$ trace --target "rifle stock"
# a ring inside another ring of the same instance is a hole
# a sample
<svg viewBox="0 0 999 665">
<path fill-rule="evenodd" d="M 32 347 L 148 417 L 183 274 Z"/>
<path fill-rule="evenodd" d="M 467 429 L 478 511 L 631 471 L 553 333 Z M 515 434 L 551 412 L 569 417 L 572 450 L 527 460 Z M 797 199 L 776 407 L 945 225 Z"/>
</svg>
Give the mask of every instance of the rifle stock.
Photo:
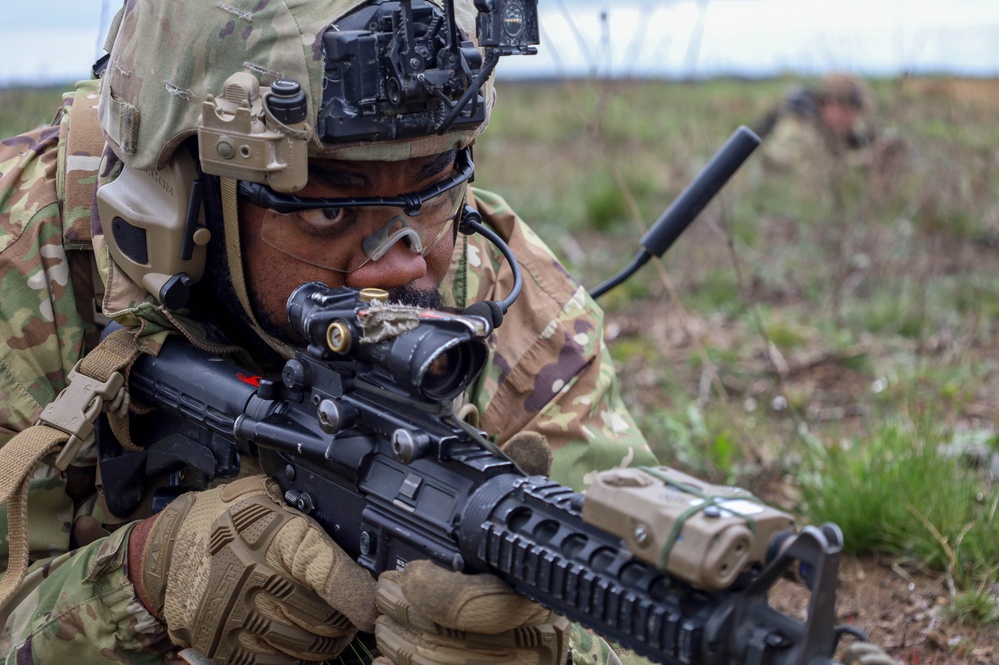
<svg viewBox="0 0 999 665">
<path fill-rule="evenodd" d="M 481 434 L 454 420 L 449 401 L 482 369 L 481 343 L 489 329 L 475 317 L 455 317 L 424 311 L 413 323 L 412 312 L 389 313 L 389 318 L 409 317 L 408 330 L 360 347 L 359 338 L 373 339 L 373 309 L 354 292 L 305 284 L 289 300 L 289 317 L 311 343 L 285 364 L 280 380 L 249 376 L 245 369 L 171 337 L 157 357 L 144 356 L 130 369 L 131 398 L 156 409 L 132 419 L 132 438 L 144 449 L 136 454 L 120 450 L 105 427 L 100 429 L 101 470 L 109 507 L 120 515 L 137 505 L 149 477 L 186 471 L 207 480 L 236 476 L 243 456 L 257 457 L 264 472 L 279 482 L 288 503 L 308 514 L 358 563 L 375 575 L 415 559 L 430 559 L 452 570 L 496 574 L 520 593 L 657 662 L 675 665 L 755 663 L 774 665 L 829 665 L 844 628 L 835 627 L 835 597 L 841 536 L 834 524 L 769 535 L 762 560 L 748 562 L 725 587 L 671 573 L 671 546 L 636 557 L 623 536 L 595 526 L 586 511 L 587 496 L 540 476 L 524 476 L 513 463 L 483 444 Z M 775 582 L 797 570 L 813 591 L 804 622 L 775 610 L 766 599 Z M 611 492 L 610 507 L 655 533 L 672 527 L 659 515 L 629 515 L 629 502 L 615 507 Z M 690 486 L 661 468 L 652 475 L 668 482 L 646 482 L 650 492 L 681 494 Z M 681 522 L 677 534 L 692 535 L 693 521 Z M 176 490 L 160 495 L 159 504 L 177 494 Z"/>
</svg>

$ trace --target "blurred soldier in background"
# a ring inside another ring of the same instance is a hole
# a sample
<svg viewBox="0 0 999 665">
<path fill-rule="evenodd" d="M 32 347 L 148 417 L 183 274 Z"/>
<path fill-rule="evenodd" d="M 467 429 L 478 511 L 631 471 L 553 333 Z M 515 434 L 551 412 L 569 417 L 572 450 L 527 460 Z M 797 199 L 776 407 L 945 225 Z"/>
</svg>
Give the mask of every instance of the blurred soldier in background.
<svg viewBox="0 0 999 665">
<path fill-rule="evenodd" d="M 770 171 L 793 171 L 808 175 L 821 175 L 837 165 L 863 168 L 874 174 L 880 174 L 897 162 L 904 149 L 902 142 L 891 130 L 881 130 L 875 123 L 875 104 L 869 86 L 859 77 L 842 73 L 829 73 L 813 88 L 797 86 L 773 109 L 758 122 L 755 130 L 764 140 L 762 153 L 764 167 Z"/>
</svg>

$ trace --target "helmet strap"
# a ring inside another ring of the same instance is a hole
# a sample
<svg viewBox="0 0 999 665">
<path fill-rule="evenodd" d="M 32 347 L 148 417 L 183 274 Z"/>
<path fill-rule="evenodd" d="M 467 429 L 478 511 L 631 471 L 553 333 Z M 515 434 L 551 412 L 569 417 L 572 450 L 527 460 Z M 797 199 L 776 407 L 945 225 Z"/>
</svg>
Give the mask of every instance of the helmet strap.
<svg viewBox="0 0 999 665">
<path fill-rule="evenodd" d="M 226 252 L 229 271 L 235 293 L 255 333 L 272 348 L 286 358 L 295 356 L 292 348 L 265 332 L 257 320 L 250 302 L 245 278 L 244 265 L 242 256 L 238 221 L 237 180 L 233 178 L 221 177 L 220 184 Z"/>
</svg>

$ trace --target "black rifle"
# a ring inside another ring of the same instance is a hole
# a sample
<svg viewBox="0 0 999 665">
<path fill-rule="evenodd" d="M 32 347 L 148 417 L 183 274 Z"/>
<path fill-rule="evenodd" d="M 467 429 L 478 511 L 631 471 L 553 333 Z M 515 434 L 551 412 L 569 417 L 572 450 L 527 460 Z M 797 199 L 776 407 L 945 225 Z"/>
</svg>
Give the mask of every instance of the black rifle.
<svg viewBox="0 0 999 665">
<path fill-rule="evenodd" d="M 156 409 L 131 418 L 131 436 L 143 449 L 136 453 L 120 449 L 104 419 L 97 425 L 104 495 L 113 514 L 128 515 L 141 503 L 150 478 L 196 476 L 205 481 L 236 476 L 243 456 L 253 456 L 282 487 L 287 502 L 312 517 L 356 562 L 376 575 L 416 559 L 429 559 L 456 571 L 492 573 L 526 596 L 657 662 L 672 664 L 829 665 L 841 635 L 860 631 L 834 625 L 841 532 L 832 524 L 774 537 L 766 559 L 744 569 L 727 588 L 705 588 L 655 565 L 657 557 L 635 557 L 623 537 L 594 526 L 585 516 L 585 495 L 540 476 L 526 476 L 478 431 L 454 417 L 450 404 L 478 375 L 486 359 L 484 340 L 494 325 L 485 318 L 370 304 L 374 294 L 311 283 L 299 286 L 288 301 L 288 320 L 309 344 L 285 363 L 280 379 L 262 377 L 173 337 L 156 357 L 142 355 L 129 372 L 131 398 Z M 759 142 L 743 127 L 678 201 L 643 240 L 643 250 L 627 274 L 668 247 Z M 769 605 L 768 594 L 779 579 L 794 574 L 812 589 L 805 622 L 784 614 Z M 158 510 L 182 490 L 179 483 L 157 490 L 152 509 Z"/>
<path fill-rule="evenodd" d="M 140 454 L 116 450 L 102 435 L 102 479 L 111 510 L 125 514 L 141 497 L 146 478 L 195 469 L 207 480 L 236 474 L 242 454 L 258 456 L 264 472 L 279 482 L 288 502 L 309 515 L 362 566 L 376 575 L 415 559 L 431 559 L 452 570 L 497 574 L 518 592 L 660 663 L 710 663 L 829 664 L 843 628 L 833 628 L 840 536 L 835 526 L 808 527 L 773 544 L 769 564 L 746 571 L 730 589 L 704 591 L 633 556 L 619 538 L 591 525 L 583 517 L 584 495 L 540 476 L 525 476 L 512 462 L 483 445 L 482 434 L 454 419 L 450 401 L 474 379 L 485 360 L 483 339 L 490 329 L 483 319 L 430 311 L 371 306 L 359 292 L 311 283 L 298 288 L 288 302 L 289 319 L 310 343 L 285 364 L 279 380 L 255 377 L 233 364 L 171 337 L 157 357 L 142 356 L 132 368 L 129 381 L 132 398 L 158 409 L 132 419 L 132 437 L 145 448 Z M 766 592 L 790 570 L 802 570 L 813 591 L 805 623 L 770 607 Z M 377 316 L 412 329 L 365 345 L 380 333 Z"/>
</svg>

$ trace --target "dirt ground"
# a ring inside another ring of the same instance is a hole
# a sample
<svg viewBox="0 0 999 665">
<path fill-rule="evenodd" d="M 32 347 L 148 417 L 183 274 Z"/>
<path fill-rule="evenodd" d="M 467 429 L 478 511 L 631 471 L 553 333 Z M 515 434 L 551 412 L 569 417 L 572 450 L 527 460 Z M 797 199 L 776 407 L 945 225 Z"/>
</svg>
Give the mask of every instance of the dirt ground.
<svg viewBox="0 0 999 665">
<path fill-rule="evenodd" d="M 760 378 L 774 361 L 786 363 L 784 391 L 803 395 L 803 417 L 817 427 L 825 419 L 835 419 L 842 435 L 864 432 L 872 380 L 871 374 L 850 369 L 842 356 L 814 344 L 805 344 L 793 352 L 775 359 L 760 353 L 744 356 L 751 333 L 744 324 L 729 317 L 686 311 L 684 324 L 666 296 L 620 308 L 609 316 L 608 331 L 611 345 L 642 337 L 657 340 L 657 360 L 653 363 L 640 355 L 625 361 L 619 369 L 625 396 L 633 410 L 662 408 L 666 397 L 661 384 L 662 373 L 671 373 L 689 392 L 706 379 L 688 361 L 696 352 L 693 336 L 707 348 L 727 350 L 741 357 L 736 364 L 744 373 L 722 370 L 721 380 L 729 394 L 727 400 L 713 399 L 705 408 L 723 408 L 739 413 L 749 399 L 764 406 L 774 396 L 775 383 Z M 837 611 L 839 622 L 859 628 L 903 665 L 999 665 L 999 626 L 957 622 L 948 616 L 952 596 L 942 572 L 913 568 L 911 563 L 885 554 L 843 557 L 841 564 Z M 976 391 L 953 417 L 962 422 L 975 422 L 999 409 L 994 390 Z M 802 615 L 809 594 L 802 586 L 782 582 L 770 599 L 774 606 L 790 615 Z M 794 506 L 794 490 L 779 478 L 763 479 L 753 490 L 773 505 Z M 959 343 L 938 332 L 920 343 L 933 347 L 928 354 L 970 353 L 986 358 L 993 350 Z M 971 253 L 970 265 L 980 260 L 994 260 L 994 250 L 954 247 L 941 252 L 939 273 L 949 272 L 944 264 Z M 854 351 L 876 362 L 890 353 L 875 340 Z M 785 304 L 779 294 L 767 293 L 761 297 L 776 308 Z"/>
<path fill-rule="evenodd" d="M 999 629 L 994 625 L 966 624 L 949 619 L 946 612 L 951 603 L 945 575 L 936 571 L 912 569 L 910 563 L 883 554 L 842 557 L 837 610 L 839 623 L 853 625 L 868 633 L 871 641 L 878 644 L 903 665 L 999 665 Z M 859 417 L 851 418 L 852 411 L 862 414 L 863 395 L 868 391 L 870 377 L 838 367 L 816 362 L 794 376 L 793 384 L 809 386 L 813 418 L 820 418 L 822 413 L 835 411 L 844 431 L 864 429 Z M 782 582 L 770 602 L 785 613 L 802 615 L 809 593 L 802 586 Z M 794 490 L 777 479 L 765 488 L 757 487 L 754 491 L 774 505 L 792 506 Z M 645 399 L 655 399 L 655 371 L 644 372 L 637 364 L 624 372 L 624 380 L 644 384 Z M 667 324 L 662 331 L 664 339 L 678 339 L 683 334 Z M 664 326 L 662 318 L 654 316 L 660 323 L 645 323 L 645 331 Z M 639 325 L 630 316 L 616 319 L 624 326 Z M 809 366 L 808 360 L 795 360 L 797 366 Z M 978 403 L 975 399 L 966 407 L 973 411 Z M 749 386 L 738 399 L 754 391 Z M 768 391 L 763 390 L 758 397 L 763 402 Z M 725 334 L 716 330 L 714 342 Z M 694 317 L 695 327 L 703 324 Z"/>
<path fill-rule="evenodd" d="M 992 665 L 999 662 L 999 631 L 994 626 L 968 625 L 947 620 L 942 610 L 947 604 L 947 590 L 941 576 L 921 571 L 908 571 L 898 562 L 886 556 L 866 556 L 862 558 L 846 557 L 841 563 L 838 597 L 838 619 L 842 623 L 858 627 L 867 632 L 872 642 L 880 645 L 893 657 L 906 665 Z M 771 601 L 775 607 L 789 613 L 807 601 L 807 593 L 802 587 L 788 583 L 783 585 Z"/>
</svg>

